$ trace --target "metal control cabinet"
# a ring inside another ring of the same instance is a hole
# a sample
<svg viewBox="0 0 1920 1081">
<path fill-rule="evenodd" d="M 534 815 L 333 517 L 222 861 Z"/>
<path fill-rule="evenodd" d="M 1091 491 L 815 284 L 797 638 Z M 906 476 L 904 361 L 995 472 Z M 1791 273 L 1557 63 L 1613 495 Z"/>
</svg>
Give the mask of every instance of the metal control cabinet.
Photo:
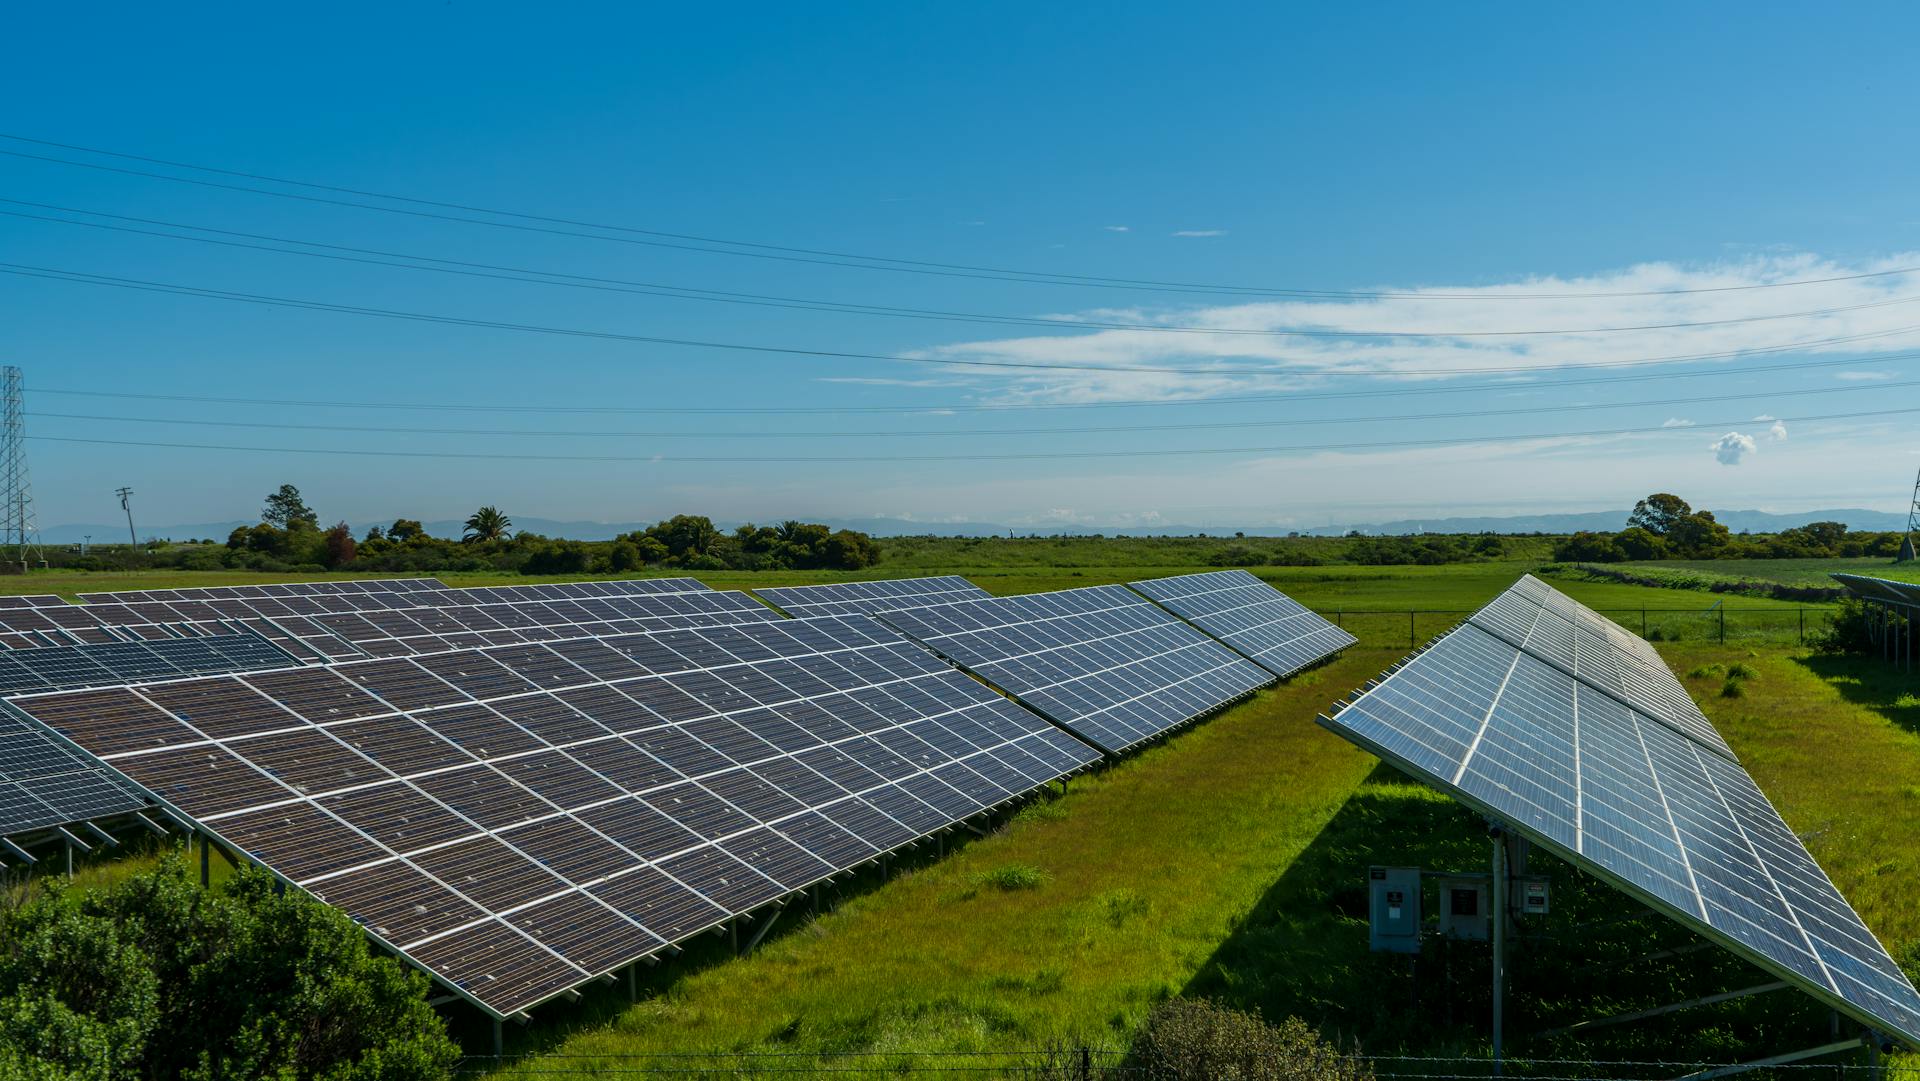
<svg viewBox="0 0 1920 1081">
<path fill-rule="evenodd" d="M 1421 947 L 1422 912 L 1421 907 L 1421 873 L 1419 868 L 1374 866 L 1368 871 L 1370 932 L 1370 948 L 1375 951 L 1418 953 Z"/>
<path fill-rule="evenodd" d="M 1484 942 L 1490 937 L 1491 891 L 1491 875 L 1483 873 L 1435 874 L 1438 891 L 1438 924 L 1440 933 L 1445 937 Z"/>
</svg>

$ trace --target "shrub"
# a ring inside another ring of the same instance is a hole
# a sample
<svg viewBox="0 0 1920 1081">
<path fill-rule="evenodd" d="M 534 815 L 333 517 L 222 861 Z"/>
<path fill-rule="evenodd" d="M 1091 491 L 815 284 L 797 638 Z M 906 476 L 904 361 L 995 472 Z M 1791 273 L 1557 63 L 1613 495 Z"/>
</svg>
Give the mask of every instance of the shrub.
<svg viewBox="0 0 1920 1081">
<path fill-rule="evenodd" d="M 1868 605 L 1850 596 L 1842 599 L 1827 628 L 1809 636 L 1809 642 L 1817 653 L 1877 655 L 1881 648 L 1876 642 L 1872 629 L 1877 621 L 1891 619 L 1898 625 L 1899 617 L 1871 611 Z"/>
<path fill-rule="evenodd" d="M 1724 682 L 1719 693 L 1722 698 L 1739 698 L 1744 696 L 1744 687 L 1741 681 L 1730 675 Z"/>
<path fill-rule="evenodd" d="M 1758 672 L 1749 665 L 1742 663 L 1736 663 L 1728 667 L 1727 674 L 1730 679 L 1749 680 L 1758 678 Z"/>
<path fill-rule="evenodd" d="M 1307 1024 L 1294 1016 L 1272 1025 L 1259 1017 L 1205 1000 L 1175 998 L 1155 1007 L 1136 1039 L 1133 1053 L 1150 1077 L 1178 1081 L 1372 1081 L 1372 1067 L 1357 1059 L 1340 1053 Z"/>
</svg>

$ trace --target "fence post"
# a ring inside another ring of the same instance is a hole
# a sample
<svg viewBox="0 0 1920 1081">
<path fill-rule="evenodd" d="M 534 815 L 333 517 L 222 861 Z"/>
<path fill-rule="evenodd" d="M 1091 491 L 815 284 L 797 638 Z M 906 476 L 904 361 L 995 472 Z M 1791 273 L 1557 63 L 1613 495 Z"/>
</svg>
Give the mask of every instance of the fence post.
<svg viewBox="0 0 1920 1081">
<path fill-rule="evenodd" d="M 1642 628 L 1641 635 L 1644 639 L 1648 632 L 1648 622 L 1647 609 L 1643 606 L 1641 613 L 1641 620 Z"/>
<path fill-rule="evenodd" d="M 1801 607 L 1798 611 L 1799 626 L 1798 633 L 1798 642 L 1804 645 L 1805 629 L 1805 609 Z"/>
<path fill-rule="evenodd" d="M 1413 648 L 1416 644 L 1415 619 L 1415 611 L 1409 610 L 1409 649 Z"/>
<path fill-rule="evenodd" d="M 1725 637 L 1726 622 L 1725 618 L 1726 610 L 1723 602 L 1719 610 L 1719 643 L 1724 645 Z"/>
<path fill-rule="evenodd" d="M 1093 1072 L 1090 1047 L 1082 1046 L 1081 1051 L 1079 1076 L 1087 1081 L 1093 1081 Z"/>
</svg>

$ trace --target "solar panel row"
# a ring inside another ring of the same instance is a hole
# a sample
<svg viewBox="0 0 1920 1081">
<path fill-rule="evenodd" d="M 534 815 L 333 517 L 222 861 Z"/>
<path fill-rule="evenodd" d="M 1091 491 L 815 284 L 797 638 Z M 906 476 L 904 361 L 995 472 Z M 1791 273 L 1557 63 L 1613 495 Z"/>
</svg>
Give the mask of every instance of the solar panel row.
<svg viewBox="0 0 1920 1081">
<path fill-rule="evenodd" d="M 1131 587 L 1231 647 L 1280 678 L 1285 678 L 1357 642 L 1356 638 L 1243 569 L 1200 573 L 1131 583 Z"/>
<path fill-rule="evenodd" d="M 96 760 L 51 737 L 41 726 L 0 709 L 0 836 L 14 835 L 134 811 L 145 801 Z M 124 643 L 51 648 L 0 655 L 0 690 L 7 694 L 118 683 L 209 672 L 282 667 L 292 659 L 269 643 L 246 634 L 225 637 L 152 643 Z"/>
<path fill-rule="evenodd" d="M 1873 600 L 1907 606 L 1920 606 L 1920 584 L 1876 577 L 1834 572 L 1830 576 L 1844 585 L 1855 595 Z"/>
<path fill-rule="evenodd" d="M 591 978 L 1091 764 L 1098 754 L 865 618 L 821 618 L 486 649 L 14 699 L 18 707 L 88 749 L 231 844 L 361 921 L 373 933 L 501 1017 L 516 1013 Z"/>
<path fill-rule="evenodd" d="M 793 587 L 761 587 L 754 591 L 795 617 L 820 615 L 875 614 L 891 610 L 961 600 L 990 598 L 991 594 L 961 576 L 945 576 L 869 581 Z"/>
<path fill-rule="evenodd" d="M 90 603 L 128 603 L 231 599 L 337 596 L 374 593 L 401 593 L 441 590 L 450 588 L 436 577 L 391 579 L 361 579 L 263 584 L 253 584 L 124 591 L 92 592 L 79 594 L 83 601 Z"/>
<path fill-rule="evenodd" d="M 1266 672 L 1125 587 L 1113 585 L 1028 595 L 952 602 L 884 613 L 883 620 L 1105 751 L 1117 753 L 1240 698 L 1272 680 Z"/>
<path fill-rule="evenodd" d="M 1455 629 L 1322 724 L 1488 815 L 1507 823 L 1557 855 L 1620 886 L 1649 905 L 1809 991 L 1871 1027 L 1920 1041 L 1920 997 L 1740 765 L 1727 753 L 1636 707 L 1624 690 L 1591 683 L 1485 629 L 1477 618 Z M 1516 598 L 1579 615 L 1538 582 L 1524 582 L 1494 603 L 1508 611 Z M 1621 646 L 1606 664 L 1625 666 L 1631 650 Z"/>
</svg>

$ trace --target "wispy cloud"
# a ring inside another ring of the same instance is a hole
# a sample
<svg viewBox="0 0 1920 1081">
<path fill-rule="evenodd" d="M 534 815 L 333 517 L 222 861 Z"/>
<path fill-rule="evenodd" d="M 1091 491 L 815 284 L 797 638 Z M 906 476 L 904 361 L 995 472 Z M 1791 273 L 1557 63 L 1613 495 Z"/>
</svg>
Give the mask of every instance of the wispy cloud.
<svg viewBox="0 0 1920 1081">
<path fill-rule="evenodd" d="M 1788 434 L 1785 423 L 1776 420 L 1767 431 L 1767 438 L 1774 442 L 1783 442 L 1787 440 Z"/>
<path fill-rule="evenodd" d="M 1227 235 L 1227 230 L 1221 229 L 1201 229 L 1197 230 L 1179 230 L 1172 232 L 1170 236 L 1185 238 L 1200 238 L 1217 237 Z"/>
<path fill-rule="evenodd" d="M 1118 233 L 1126 233 L 1131 231 L 1131 227 L 1126 225 L 1108 225 L 1103 227 L 1106 231 Z"/>
<path fill-rule="evenodd" d="M 1330 377 L 1368 376 L 1404 381 L 1507 374 L 1520 378 L 1560 366 L 1604 366 L 1719 358 L 1742 351 L 1839 355 L 1885 353 L 1920 348 L 1920 273 L 1887 273 L 1920 264 L 1920 253 L 1897 253 L 1878 260 L 1848 264 L 1811 255 L 1767 255 L 1697 266 L 1653 262 L 1583 277 L 1540 277 L 1490 285 L 1360 286 L 1394 296 L 1340 300 L 1267 298 L 1245 303 L 1143 307 L 1122 313 L 1079 312 L 1067 316 L 1091 323 L 1139 323 L 1141 328 L 1096 328 L 947 344 L 917 351 L 916 358 L 987 360 L 1024 364 L 1183 368 L 1183 373 L 1088 372 L 1011 372 L 965 375 L 1000 397 L 1038 401 L 1086 401 L 1161 395 L 1195 396 L 1320 386 Z M 1766 288 L 1783 282 L 1850 277 L 1788 288 Z"/>
<path fill-rule="evenodd" d="M 1691 427 L 1695 423 L 1689 419 L 1674 417 L 1676 418 L 1670 418 L 1663 422 L 1662 427 L 1667 428 L 1674 428 Z"/>
<path fill-rule="evenodd" d="M 1722 465 L 1735 466 L 1740 464 L 1746 456 L 1757 452 L 1757 445 L 1753 437 L 1737 432 L 1729 432 L 1709 446 L 1715 453 L 1716 458 Z"/>
<path fill-rule="evenodd" d="M 1835 373 L 1834 378 L 1845 381 L 1882 381 L 1894 379 L 1896 373 L 1888 371 L 1864 370 L 1849 370 Z"/>
</svg>

